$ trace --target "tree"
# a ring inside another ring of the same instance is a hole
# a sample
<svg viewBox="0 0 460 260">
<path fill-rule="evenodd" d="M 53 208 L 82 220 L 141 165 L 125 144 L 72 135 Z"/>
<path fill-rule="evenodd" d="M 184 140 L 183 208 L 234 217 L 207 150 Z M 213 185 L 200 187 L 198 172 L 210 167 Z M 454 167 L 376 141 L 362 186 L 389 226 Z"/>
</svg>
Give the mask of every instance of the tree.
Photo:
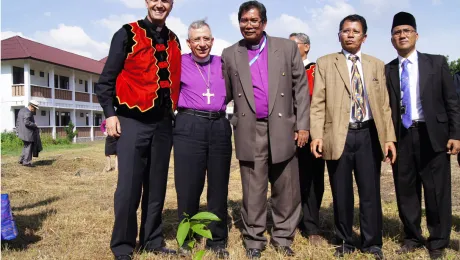
<svg viewBox="0 0 460 260">
<path fill-rule="evenodd" d="M 450 71 L 452 75 L 457 74 L 455 73 L 460 72 L 460 58 L 456 60 L 450 61 L 449 63 L 449 57 L 447 54 L 446 58 L 449 66 Z"/>
</svg>

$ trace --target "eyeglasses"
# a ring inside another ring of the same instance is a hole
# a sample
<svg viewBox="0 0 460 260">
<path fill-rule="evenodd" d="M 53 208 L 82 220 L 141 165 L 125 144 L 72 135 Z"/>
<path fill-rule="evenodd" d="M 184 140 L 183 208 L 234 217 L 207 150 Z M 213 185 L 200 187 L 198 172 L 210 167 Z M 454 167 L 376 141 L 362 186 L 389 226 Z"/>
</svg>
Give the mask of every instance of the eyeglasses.
<svg viewBox="0 0 460 260">
<path fill-rule="evenodd" d="M 249 23 L 252 26 L 257 27 L 261 25 L 262 23 L 262 21 L 260 20 L 240 20 L 240 23 L 239 21 L 240 26 L 244 27 L 248 25 Z"/>
<path fill-rule="evenodd" d="M 354 36 L 358 36 L 362 33 L 360 31 L 348 29 L 343 29 L 345 30 L 341 30 L 340 33 L 344 35 L 348 35 L 353 34 Z"/>
<path fill-rule="evenodd" d="M 208 42 L 209 44 L 212 40 L 212 38 L 206 37 L 197 37 L 199 38 L 189 39 L 189 41 L 195 44 L 198 44 L 202 42 L 200 41 L 202 41 L 207 44 Z"/>
<path fill-rule="evenodd" d="M 400 30 L 394 31 L 392 32 L 392 36 L 394 36 L 398 37 L 402 35 L 403 34 L 407 36 L 411 36 L 412 34 L 412 33 L 416 32 L 415 30 L 411 29 L 402 29 Z"/>
</svg>

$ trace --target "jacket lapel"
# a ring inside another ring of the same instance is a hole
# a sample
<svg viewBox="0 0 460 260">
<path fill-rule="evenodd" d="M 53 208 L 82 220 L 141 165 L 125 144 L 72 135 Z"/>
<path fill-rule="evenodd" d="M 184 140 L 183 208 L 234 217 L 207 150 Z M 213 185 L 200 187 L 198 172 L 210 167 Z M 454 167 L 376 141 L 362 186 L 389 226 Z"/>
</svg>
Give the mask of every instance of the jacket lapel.
<svg viewBox="0 0 460 260">
<path fill-rule="evenodd" d="M 335 65 L 349 93 L 351 93 L 350 83 L 350 79 L 347 66 L 346 61 L 344 54 L 340 52 L 336 54 L 336 58 Z"/>
<path fill-rule="evenodd" d="M 364 85 L 366 89 L 367 94 L 369 97 L 368 101 L 369 99 L 370 101 L 370 96 L 374 95 L 373 94 L 373 89 L 369 86 L 371 86 L 372 78 L 372 69 L 373 65 L 372 64 L 365 54 L 363 54 L 361 55 L 362 59 L 362 64 L 363 74 L 364 74 L 362 78 L 364 81 Z"/>
<path fill-rule="evenodd" d="M 423 95 L 426 88 L 427 83 L 431 81 L 428 80 L 432 77 L 433 71 L 431 64 L 427 56 L 419 52 L 418 53 L 418 59 L 419 77 L 419 81 L 420 95 L 421 99 L 423 99 Z"/>
<path fill-rule="evenodd" d="M 268 111 L 270 115 L 274 107 L 275 102 L 277 95 L 278 87 L 279 83 L 280 71 L 279 54 L 278 49 L 271 37 L 267 36 L 268 50 L 268 70 L 269 100 L 269 109 Z"/>
<path fill-rule="evenodd" d="M 389 65 L 389 71 L 390 79 L 389 77 L 391 87 L 394 92 L 397 99 L 397 102 L 399 102 L 401 98 L 400 80 L 399 73 L 399 62 L 398 58 L 395 58 Z"/>
<path fill-rule="evenodd" d="M 236 60 L 237 68 L 242 87 L 247 100 L 253 111 L 256 111 L 255 106 L 253 87 L 250 71 L 249 65 L 247 48 L 245 46 L 244 41 L 240 41 L 238 48 L 238 52 L 236 54 Z"/>
</svg>

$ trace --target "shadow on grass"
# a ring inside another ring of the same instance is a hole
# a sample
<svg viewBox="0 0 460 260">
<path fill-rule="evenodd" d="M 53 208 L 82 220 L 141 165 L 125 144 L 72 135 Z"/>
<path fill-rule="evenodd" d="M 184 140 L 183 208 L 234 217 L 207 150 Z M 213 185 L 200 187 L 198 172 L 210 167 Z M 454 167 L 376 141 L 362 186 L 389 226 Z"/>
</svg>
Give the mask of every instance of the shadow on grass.
<svg viewBox="0 0 460 260">
<path fill-rule="evenodd" d="M 57 160 L 55 159 L 51 159 L 47 160 L 38 160 L 33 163 L 35 167 L 36 166 L 48 166 L 53 165 L 53 163 Z"/>
<path fill-rule="evenodd" d="M 40 230 L 44 221 L 50 216 L 56 214 L 56 209 L 49 209 L 36 214 L 28 215 L 18 214 L 14 214 L 14 218 L 18 231 L 18 235 L 16 239 L 9 241 L 1 241 L 1 250 L 26 250 L 29 246 L 38 242 L 43 238 L 35 234 L 36 232 Z"/>
<path fill-rule="evenodd" d="M 60 199 L 58 196 L 54 196 L 44 200 L 34 203 L 22 206 L 14 207 L 11 208 L 11 209 L 13 213 L 19 211 L 21 211 L 27 209 L 32 209 L 36 207 L 45 206 L 54 202 Z"/>
</svg>

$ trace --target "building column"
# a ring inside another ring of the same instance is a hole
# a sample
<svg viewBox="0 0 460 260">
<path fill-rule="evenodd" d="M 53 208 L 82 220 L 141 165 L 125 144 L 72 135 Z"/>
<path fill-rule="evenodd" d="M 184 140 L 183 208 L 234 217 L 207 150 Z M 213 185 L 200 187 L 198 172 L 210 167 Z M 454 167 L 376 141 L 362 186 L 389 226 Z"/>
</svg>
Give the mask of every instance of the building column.
<svg viewBox="0 0 460 260">
<path fill-rule="evenodd" d="M 51 115 L 50 116 L 50 124 L 52 127 L 52 138 L 55 139 L 56 139 L 56 108 L 54 107 L 52 107 L 50 111 Z"/>
<path fill-rule="evenodd" d="M 90 97 L 90 102 L 92 105 L 93 101 L 93 97 L 92 99 L 93 91 L 93 78 L 91 74 L 88 81 L 88 85 Z"/>
<path fill-rule="evenodd" d="M 54 67 L 51 67 L 48 72 L 49 80 L 48 78 L 49 84 L 49 86 L 51 90 L 51 95 L 53 107 L 55 104 L 55 91 L 56 85 L 55 87 L 54 77 L 55 73 L 54 71 Z"/>
<path fill-rule="evenodd" d="M 24 91 L 25 101 L 24 99 L 25 104 L 23 105 L 28 106 L 29 103 L 31 99 L 31 91 L 30 66 L 30 62 L 27 58 L 24 63 Z"/>
<path fill-rule="evenodd" d="M 76 109 L 73 109 L 71 115 L 71 120 L 74 125 L 73 131 L 75 132 L 76 130 Z M 73 139 L 73 142 L 76 143 L 76 135 Z"/>
<path fill-rule="evenodd" d="M 70 81 L 70 86 L 72 89 L 72 101 L 75 101 L 75 72 L 76 71 L 72 70 L 72 73 Z"/>
<path fill-rule="evenodd" d="M 90 133 L 91 141 L 94 141 L 94 121 L 93 110 L 91 110 L 90 113 L 90 117 L 89 119 L 91 128 L 90 131 L 91 131 Z"/>
</svg>

